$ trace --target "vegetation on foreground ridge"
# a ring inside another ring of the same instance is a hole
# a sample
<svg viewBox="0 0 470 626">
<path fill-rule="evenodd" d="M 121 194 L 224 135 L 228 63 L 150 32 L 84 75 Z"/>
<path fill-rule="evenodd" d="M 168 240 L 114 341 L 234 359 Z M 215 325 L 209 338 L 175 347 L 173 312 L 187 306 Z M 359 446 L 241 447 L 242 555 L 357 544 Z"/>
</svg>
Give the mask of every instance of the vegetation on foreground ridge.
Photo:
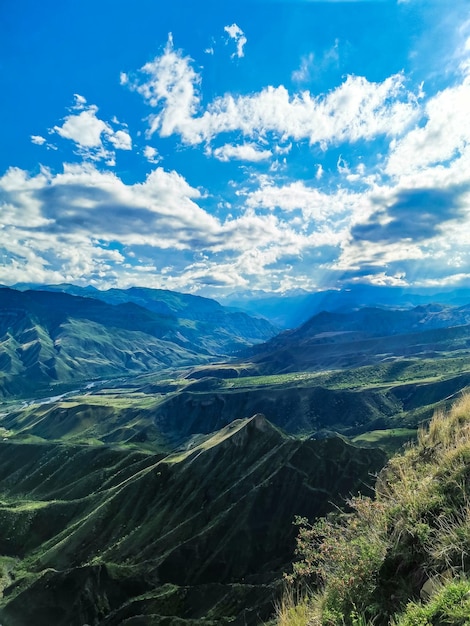
<svg viewBox="0 0 470 626">
<path fill-rule="evenodd" d="M 466 394 L 456 403 L 449 413 L 437 412 L 427 429 L 420 430 L 417 443 L 391 459 L 379 476 L 376 486 L 376 498 L 356 497 L 349 502 L 353 512 L 348 514 L 338 512 L 311 525 L 301 519 L 297 549 L 300 560 L 294 564 L 293 573 L 288 576 L 290 590 L 278 610 L 278 626 L 364 626 L 368 624 L 402 626 L 437 626 L 443 624 L 466 626 L 470 625 L 470 395 Z M 316 593 L 293 594 L 292 587 L 302 589 L 317 588 Z"/>
</svg>

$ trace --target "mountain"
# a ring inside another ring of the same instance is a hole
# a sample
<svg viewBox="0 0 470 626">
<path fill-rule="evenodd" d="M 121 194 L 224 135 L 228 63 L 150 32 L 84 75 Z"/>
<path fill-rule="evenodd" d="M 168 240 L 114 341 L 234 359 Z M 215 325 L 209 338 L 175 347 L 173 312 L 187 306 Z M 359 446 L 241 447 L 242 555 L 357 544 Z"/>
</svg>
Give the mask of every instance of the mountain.
<svg viewBox="0 0 470 626">
<path fill-rule="evenodd" d="M 224 339 L 230 346 L 230 341 L 235 343 L 235 347 L 240 347 L 244 345 L 264 341 L 278 332 L 278 328 L 274 326 L 254 311 L 249 315 L 243 312 L 230 310 L 212 299 L 167 290 L 138 287 L 134 287 L 127 289 L 117 289 L 99 290 L 91 286 L 84 287 L 68 284 L 46 285 L 28 287 L 38 290 L 67 293 L 73 295 L 97 299 L 107 303 L 115 305 L 127 303 L 134 303 L 161 316 L 203 322 L 210 325 L 211 331 L 220 340 Z M 28 285 L 22 283 L 19 287 L 24 290 Z"/>
<path fill-rule="evenodd" d="M 31 394 L 39 386 L 123 375 L 204 362 L 225 356 L 239 348 L 272 336 L 275 332 L 272 326 L 264 320 L 252 318 L 245 314 L 226 313 L 216 302 L 213 307 L 217 314 L 212 317 L 210 305 L 204 319 L 201 313 L 196 320 L 155 312 L 132 302 L 109 304 L 97 299 L 50 291 L 18 291 L 3 287 L 0 291 L 0 395 Z"/>
<path fill-rule="evenodd" d="M 464 288 L 438 292 L 430 289 L 413 290 L 409 288 L 362 285 L 351 285 L 339 290 L 327 290 L 310 293 L 303 291 L 297 291 L 280 295 L 276 294 L 250 293 L 228 296 L 223 301 L 226 306 L 236 307 L 249 313 L 261 315 L 283 329 L 292 329 L 301 325 L 313 316 L 323 311 L 349 313 L 361 308 L 376 307 L 395 309 L 409 309 L 434 303 L 451 306 L 462 306 L 470 302 L 470 289 Z"/>
<path fill-rule="evenodd" d="M 284 570 L 293 555 L 295 529 L 292 523 L 295 514 L 316 518 L 344 502 L 344 497 L 371 484 L 371 473 L 381 468 L 386 460 L 382 452 L 354 447 L 338 437 L 319 441 L 289 437 L 259 415 L 238 420 L 167 456 L 101 446 L 76 446 L 63 443 L 22 444 L 17 442 L 0 442 L 0 551 L 4 572 L 0 616 L 3 626 L 63 626 L 140 624 L 255 625 L 269 618 Z"/>
<path fill-rule="evenodd" d="M 448 351 L 466 350 L 470 342 L 470 306 L 454 307 L 432 304 L 407 310 L 398 310 L 375 308 L 366 308 L 347 313 L 329 312 L 324 311 L 314 316 L 297 329 L 284 332 L 262 345 L 254 347 L 251 351 L 251 359 L 264 373 L 289 372 L 316 369 L 338 368 L 365 365 L 399 357 L 415 355 L 421 357 L 430 356 Z"/>
</svg>

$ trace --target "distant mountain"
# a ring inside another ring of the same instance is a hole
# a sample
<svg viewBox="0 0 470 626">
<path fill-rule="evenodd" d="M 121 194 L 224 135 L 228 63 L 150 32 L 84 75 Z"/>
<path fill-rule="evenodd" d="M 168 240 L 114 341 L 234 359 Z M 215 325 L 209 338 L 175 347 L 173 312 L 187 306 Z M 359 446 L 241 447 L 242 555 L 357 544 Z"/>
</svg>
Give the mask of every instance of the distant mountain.
<svg viewBox="0 0 470 626">
<path fill-rule="evenodd" d="M 284 295 L 251 293 L 228 297 L 223 300 L 226 306 L 236 307 L 249 313 L 261 315 L 283 329 L 293 329 L 304 323 L 310 318 L 322 311 L 337 312 L 351 312 L 361 308 L 378 306 L 382 308 L 401 309 L 408 309 L 421 305 L 436 303 L 453 306 L 461 306 L 470 302 L 470 288 L 464 288 L 438 292 L 430 289 L 423 289 L 419 290 L 399 287 L 380 287 L 368 285 L 352 285 L 339 290 L 328 290 L 311 293 L 305 292 L 288 293 Z"/>
<path fill-rule="evenodd" d="M 283 332 L 265 344 L 254 347 L 251 351 L 253 362 L 262 366 L 262 372 L 269 373 L 300 371 L 306 369 L 338 368 L 364 365 L 401 356 L 432 356 L 436 353 L 466 349 L 470 346 L 470 305 L 459 307 L 430 304 L 406 310 L 397 310 L 377 308 L 366 308 L 346 313 L 324 311 L 314 316 L 295 330 Z"/>
<path fill-rule="evenodd" d="M 212 333 L 225 337 L 227 342 L 234 341 L 240 345 L 244 343 L 255 343 L 263 341 L 269 336 L 276 335 L 279 329 L 254 311 L 250 314 L 240 311 L 235 311 L 223 306 L 215 300 L 208 298 L 166 290 L 137 287 L 126 289 L 117 289 L 99 290 L 91 286 L 81 287 L 70 284 L 46 285 L 36 285 L 23 283 L 14 287 L 23 291 L 27 289 L 44 291 L 61 292 L 79 296 L 97 299 L 112 305 L 133 303 L 165 317 L 171 317 L 208 323 L 212 326 Z"/>
<path fill-rule="evenodd" d="M 435 303 L 404 310 L 398 309 L 387 309 L 376 307 L 368 307 L 347 313 L 331 312 L 324 311 L 312 317 L 297 329 L 286 334 L 300 339 L 305 338 L 315 338 L 322 339 L 326 336 L 334 336 L 337 332 L 339 340 L 347 340 L 343 333 L 357 333 L 362 337 L 374 337 L 412 333 L 430 329 L 462 326 L 470 323 L 470 305 L 459 307 L 452 307 Z"/>
<path fill-rule="evenodd" d="M 47 443 L 37 445 L 0 442 L 0 551 L 7 573 L 0 605 L 0 619 L 4 626 L 63 626 L 141 624 L 172 624 L 254 626 L 270 618 L 282 576 L 293 554 L 296 529 L 292 522 L 295 514 L 313 518 L 323 515 L 359 490 L 367 492 L 372 473 L 384 466 L 386 456 L 378 450 L 366 450 L 347 444 L 339 437 L 318 441 L 289 437 L 270 424 L 261 414 L 237 420 L 194 445 L 166 457 L 110 448 Z"/>
<path fill-rule="evenodd" d="M 32 290 L 68 293 L 68 294 L 97 299 L 110 304 L 121 304 L 131 302 L 161 315 L 194 320 L 210 320 L 215 326 L 219 323 L 228 324 L 232 319 L 232 324 L 236 324 L 246 315 L 223 306 L 214 299 L 167 290 L 138 287 L 133 287 L 126 289 L 120 289 L 114 288 L 106 290 L 100 290 L 90 286 L 82 287 L 71 284 L 40 285 L 32 283 L 20 283 L 11 287 L 21 291 Z M 259 319 L 263 317 L 254 312 L 247 317 Z M 265 323 L 261 328 L 270 328 Z M 256 339 L 259 333 L 255 332 Z"/>
<path fill-rule="evenodd" d="M 216 357 L 226 356 L 240 348 L 273 336 L 276 330 L 265 320 L 252 318 L 244 313 L 227 313 L 217 302 L 205 301 L 196 316 L 193 306 L 181 307 L 182 317 L 175 314 L 177 304 L 185 298 L 174 295 L 173 313 L 169 306 L 161 304 L 162 312 L 154 311 L 122 298 L 122 304 L 110 304 L 97 299 L 53 291 L 19 291 L 3 287 L 0 291 L 0 395 L 27 394 L 39 386 L 55 382 L 67 382 L 136 373 L 161 368 L 206 362 Z M 161 305 L 155 300 L 155 309 Z"/>
</svg>

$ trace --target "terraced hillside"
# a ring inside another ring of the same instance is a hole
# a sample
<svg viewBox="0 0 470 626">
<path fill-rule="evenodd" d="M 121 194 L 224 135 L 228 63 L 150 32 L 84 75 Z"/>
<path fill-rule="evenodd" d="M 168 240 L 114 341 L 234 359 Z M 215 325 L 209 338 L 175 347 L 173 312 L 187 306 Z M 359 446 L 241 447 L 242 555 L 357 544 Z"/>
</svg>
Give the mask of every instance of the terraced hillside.
<svg viewBox="0 0 470 626">
<path fill-rule="evenodd" d="M 347 495 L 371 483 L 371 473 L 384 465 L 383 452 L 354 447 L 337 438 L 321 441 L 293 439 L 272 426 L 263 416 L 239 420 L 182 450 L 166 456 L 99 447 L 56 444 L 0 443 L 0 551 L 3 567 L 0 619 L 4 626 L 108 624 L 256 624 L 270 616 L 282 572 L 293 555 L 295 529 L 292 524 L 293 515 L 322 516 Z"/>
</svg>

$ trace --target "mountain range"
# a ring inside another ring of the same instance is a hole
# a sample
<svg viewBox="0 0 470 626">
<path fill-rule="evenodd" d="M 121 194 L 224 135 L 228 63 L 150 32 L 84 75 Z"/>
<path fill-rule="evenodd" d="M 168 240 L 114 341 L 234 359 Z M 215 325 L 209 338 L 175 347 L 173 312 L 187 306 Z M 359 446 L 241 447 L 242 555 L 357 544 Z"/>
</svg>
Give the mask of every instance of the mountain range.
<svg viewBox="0 0 470 626">
<path fill-rule="evenodd" d="M 324 311 L 331 311 L 349 313 L 362 308 L 373 307 L 379 307 L 383 309 L 408 309 L 429 304 L 438 304 L 456 307 L 466 305 L 470 300 L 470 289 L 466 288 L 444 290 L 437 292 L 431 288 L 414 289 L 399 287 L 376 286 L 363 284 L 351 284 L 340 290 L 320 290 L 314 293 L 298 290 L 284 294 L 274 294 L 255 292 L 248 292 L 225 297 L 222 301 L 225 305 L 237 308 L 252 314 L 261 315 L 283 329 L 292 329 L 301 325 L 313 316 Z"/>
<path fill-rule="evenodd" d="M 281 333 L 264 344 L 254 347 L 250 352 L 252 361 L 258 365 L 263 372 L 268 373 L 300 371 L 308 369 L 327 369 L 366 365 L 407 356 L 430 356 L 448 351 L 466 350 L 470 344 L 470 306 L 454 307 L 444 305 L 431 304 L 403 310 L 369 307 L 345 313 L 323 311 L 312 317 L 298 328 Z"/>
<path fill-rule="evenodd" d="M 4 626 L 92 626 L 255 626 L 268 623 L 283 589 L 283 576 L 294 558 L 297 515 L 315 522 L 332 511 L 347 510 L 347 499 L 353 494 L 371 494 L 376 476 L 392 453 L 416 434 L 416 429 L 470 387 L 470 306 L 429 303 L 416 306 L 380 306 L 314 312 L 301 326 L 281 332 L 265 319 L 221 306 L 215 301 L 184 294 L 140 288 L 102 291 L 70 285 L 46 286 L 19 285 L 17 289 L 0 288 L 0 392 L 3 396 L 0 418 L 0 620 Z"/>
<path fill-rule="evenodd" d="M 227 311 L 214 301 L 181 294 L 135 289 L 125 293 L 115 289 L 108 297 L 110 302 L 54 290 L 24 291 L 2 288 L 0 292 L 0 395 L 8 396 L 21 394 L 26 395 L 52 383 L 67 383 L 123 375 L 205 362 L 226 357 L 238 349 L 273 336 L 277 331 L 268 321 L 242 313 Z"/>
</svg>

